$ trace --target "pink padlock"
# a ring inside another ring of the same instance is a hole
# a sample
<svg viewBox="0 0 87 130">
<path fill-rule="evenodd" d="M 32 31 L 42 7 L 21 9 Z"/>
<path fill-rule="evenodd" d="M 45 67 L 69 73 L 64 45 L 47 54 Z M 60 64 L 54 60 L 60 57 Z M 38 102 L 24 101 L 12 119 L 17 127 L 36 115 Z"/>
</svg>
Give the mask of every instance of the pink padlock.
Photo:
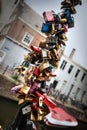
<svg viewBox="0 0 87 130">
<path fill-rule="evenodd" d="M 54 15 L 53 11 L 46 11 L 42 13 L 44 14 L 43 15 L 45 22 L 52 22 L 56 19 L 54 19 Z"/>
</svg>

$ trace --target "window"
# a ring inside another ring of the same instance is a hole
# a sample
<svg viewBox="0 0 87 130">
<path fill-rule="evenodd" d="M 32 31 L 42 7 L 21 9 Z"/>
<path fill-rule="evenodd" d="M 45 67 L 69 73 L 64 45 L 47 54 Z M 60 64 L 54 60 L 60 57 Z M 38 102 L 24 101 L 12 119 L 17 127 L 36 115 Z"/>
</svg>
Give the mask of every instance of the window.
<svg viewBox="0 0 87 130">
<path fill-rule="evenodd" d="M 65 67 L 67 63 L 64 59 L 60 67 L 60 69 L 64 70 Z"/>
<path fill-rule="evenodd" d="M 70 67 L 68 71 L 69 75 L 70 74 L 74 66 L 72 65 L 70 65 Z"/>
<path fill-rule="evenodd" d="M 74 99 L 76 99 L 80 91 L 80 88 L 77 88 L 76 92 L 74 96 Z"/>
<path fill-rule="evenodd" d="M 83 91 L 81 98 L 81 101 L 82 103 L 86 94 L 86 91 Z"/>
<path fill-rule="evenodd" d="M 30 63 L 30 62 L 26 60 L 27 61 L 23 61 L 22 66 L 27 67 L 29 67 Z"/>
<path fill-rule="evenodd" d="M 3 53 L 0 49 L 0 57 L 3 57 Z"/>
<path fill-rule="evenodd" d="M 61 86 L 60 92 L 61 91 L 62 92 L 65 87 L 67 83 L 67 82 L 68 81 L 64 80 Z"/>
<path fill-rule="evenodd" d="M 2 62 L 6 55 L 6 54 L 7 53 L 2 50 L 0 50 L 0 64 Z"/>
<path fill-rule="evenodd" d="M 79 75 L 80 71 L 79 69 L 78 69 L 75 75 L 75 78 Z"/>
<path fill-rule="evenodd" d="M 32 41 L 33 40 L 33 36 L 29 33 L 28 32 L 26 33 L 25 34 L 22 40 L 23 43 L 29 46 L 29 45 Z"/>
<path fill-rule="evenodd" d="M 67 95 L 67 97 L 69 97 L 74 87 L 74 84 L 71 84 L 70 89 Z"/>
<path fill-rule="evenodd" d="M 57 79 L 56 81 L 55 79 L 53 83 L 53 88 L 55 89 L 58 83 Z"/>
<path fill-rule="evenodd" d="M 82 76 L 81 81 L 83 81 L 86 75 L 85 72 Z"/>
</svg>

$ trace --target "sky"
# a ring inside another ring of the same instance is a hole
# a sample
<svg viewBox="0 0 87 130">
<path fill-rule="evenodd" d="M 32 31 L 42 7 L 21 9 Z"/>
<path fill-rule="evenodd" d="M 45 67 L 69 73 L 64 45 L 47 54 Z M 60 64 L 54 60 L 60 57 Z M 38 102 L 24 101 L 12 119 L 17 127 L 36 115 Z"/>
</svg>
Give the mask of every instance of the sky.
<svg viewBox="0 0 87 130">
<path fill-rule="evenodd" d="M 86 69 L 87 69 L 87 57 L 86 59 L 87 53 L 87 0 L 82 0 L 82 5 L 77 5 L 75 8 L 77 12 L 74 16 L 73 14 L 75 24 L 73 28 L 69 28 L 67 33 L 66 34 L 66 35 L 68 39 L 68 41 L 66 43 L 66 47 L 64 53 L 67 56 L 69 56 L 73 48 L 77 49 L 76 50 L 75 55 L 73 57 L 73 61 L 74 61 L 79 64 Z M 63 10 L 59 8 L 61 8 L 61 4 L 62 0 L 25 0 L 26 3 L 30 6 L 39 14 L 43 17 L 42 14 L 44 11 L 49 11 L 54 10 L 56 14 L 57 13 L 61 13 Z"/>
</svg>

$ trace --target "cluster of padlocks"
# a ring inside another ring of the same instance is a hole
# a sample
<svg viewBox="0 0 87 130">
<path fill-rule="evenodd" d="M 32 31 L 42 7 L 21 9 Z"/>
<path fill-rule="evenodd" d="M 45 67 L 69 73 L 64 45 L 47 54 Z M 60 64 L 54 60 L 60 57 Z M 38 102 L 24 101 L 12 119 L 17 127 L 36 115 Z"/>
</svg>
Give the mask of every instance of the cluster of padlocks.
<svg viewBox="0 0 87 130">
<path fill-rule="evenodd" d="M 53 11 L 47 11 L 43 12 L 43 17 L 45 22 L 42 25 L 41 31 L 47 35 L 46 39 L 45 40 L 40 42 L 39 47 L 34 46 L 32 45 L 30 46 L 31 52 L 30 52 L 24 57 L 24 61 L 21 66 L 16 69 L 16 71 L 20 78 L 21 77 L 22 77 L 21 81 L 31 83 L 32 81 L 33 80 L 39 82 L 50 80 L 51 75 L 52 76 L 56 76 L 53 71 L 58 68 L 58 65 L 64 50 L 66 43 L 65 43 L 68 39 L 66 35 L 66 33 L 68 30 L 68 28 L 70 28 L 74 27 L 74 19 L 73 15 L 77 13 L 75 6 L 80 5 L 82 5 L 82 1 L 80 0 L 65 0 L 61 2 L 61 7 L 62 11 L 61 12 L 57 14 Z M 23 76 L 20 76 L 21 75 Z"/>
<path fill-rule="evenodd" d="M 45 36 L 47 36 L 45 40 L 40 42 L 39 47 L 37 47 L 33 45 L 30 46 L 31 51 L 26 55 L 24 57 L 24 62 L 20 66 L 15 69 L 14 74 L 20 81 L 21 79 L 22 84 L 14 87 L 10 90 L 17 92 L 17 93 L 22 96 L 18 96 L 19 100 L 19 104 L 23 103 L 23 102 L 27 101 L 31 102 L 32 100 L 32 104 L 33 105 L 29 106 L 29 110 L 31 113 L 31 118 L 29 119 L 36 120 L 43 120 L 47 113 L 46 112 L 47 109 L 46 108 L 43 104 L 49 105 L 52 104 L 52 107 L 55 107 L 54 103 L 50 101 L 47 97 L 43 95 L 42 89 L 43 83 L 44 82 L 51 80 L 51 77 L 56 77 L 55 71 L 58 67 L 59 62 L 63 53 L 66 43 L 65 43 L 68 39 L 66 35 L 66 33 L 68 30 L 68 28 L 70 28 L 74 27 L 74 19 L 73 15 L 77 13 L 76 9 L 74 8 L 78 5 L 82 5 L 82 1 L 80 0 L 63 0 L 61 3 L 61 12 L 57 14 L 53 11 L 44 11 L 43 14 L 44 22 L 42 25 L 41 31 L 47 35 Z M 46 98 L 46 100 L 42 100 Z"/>
</svg>

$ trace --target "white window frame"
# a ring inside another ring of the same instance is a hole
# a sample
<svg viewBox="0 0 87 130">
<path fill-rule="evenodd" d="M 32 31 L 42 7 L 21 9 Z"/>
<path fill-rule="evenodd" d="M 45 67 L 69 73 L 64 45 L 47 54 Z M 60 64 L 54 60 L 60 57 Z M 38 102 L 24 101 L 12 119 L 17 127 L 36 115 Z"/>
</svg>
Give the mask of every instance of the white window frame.
<svg viewBox="0 0 87 130">
<path fill-rule="evenodd" d="M 29 45 L 32 41 L 34 37 L 35 36 L 33 36 L 28 32 L 26 32 L 22 40 L 22 43 L 28 46 L 29 46 Z M 27 42 L 25 40 L 27 36 L 27 41 L 29 40 L 29 42 Z M 28 39 L 28 38 L 29 38 L 30 39 Z"/>
</svg>

